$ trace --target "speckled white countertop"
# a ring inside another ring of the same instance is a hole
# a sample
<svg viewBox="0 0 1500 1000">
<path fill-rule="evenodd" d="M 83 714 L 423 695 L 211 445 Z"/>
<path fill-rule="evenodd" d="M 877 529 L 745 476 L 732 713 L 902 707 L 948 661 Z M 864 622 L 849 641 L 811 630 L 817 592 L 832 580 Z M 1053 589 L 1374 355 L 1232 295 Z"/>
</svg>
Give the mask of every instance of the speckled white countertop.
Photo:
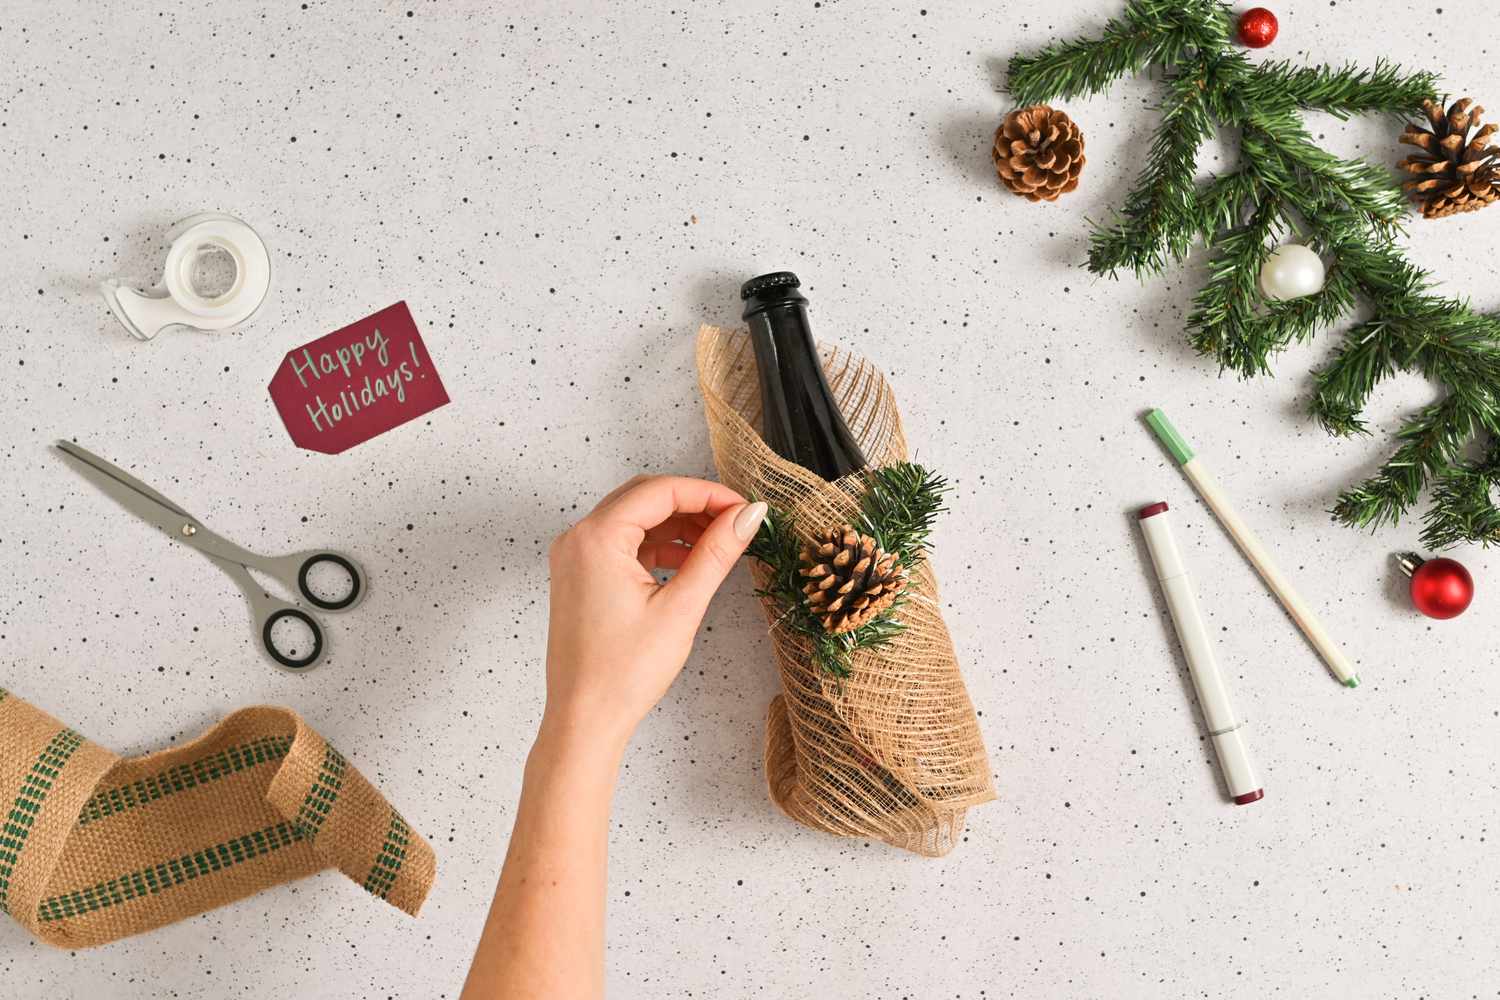
<svg viewBox="0 0 1500 1000">
<path fill-rule="evenodd" d="M 1195 272 L 1151 282 L 1096 280 L 1083 271 L 1088 225 L 1127 191 L 1154 123 L 1145 82 L 1069 106 L 1090 144 L 1082 190 L 1055 205 L 1029 205 L 997 188 L 986 147 L 1007 101 L 995 90 L 1009 55 L 1101 24 L 1116 2 L 692 2 L 118 3 L 11 0 L 0 13 L 0 215 L 6 292 L 1 313 L 0 682 L 113 749 L 139 753 L 192 735 L 233 707 L 266 701 L 294 706 L 388 794 L 439 852 L 439 881 L 420 919 L 410 920 L 331 872 L 138 938 L 84 953 L 55 952 L 0 920 L 0 983 L 7 998 L 455 997 L 492 891 L 542 694 L 547 542 L 603 492 L 635 471 L 712 472 L 691 357 L 699 322 L 735 323 L 739 280 L 783 266 L 803 275 L 819 333 L 867 352 L 891 375 L 919 456 L 958 484 L 935 554 L 950 624 L 989 745 L 1001 799 L 972 813 L 965 842 L 940 861 L 814 833 L 779 816 L 762 788 L 761 723 L 778 682 L 743 570 L 717 599 L 687 671 L 636 737 L 616 799 L 610 891 L 609 980 L 615 998 L 1468 997 L 1494 994 L 1500 681 L 1494 658 L 1500 557 L 1463 549 L 1480 594 L 1466 618 L 1434 625 L 1409 610 L 1387 556 L 1415 543 L 1415 526 L 1365 536 L 1330 524 L 1324 510 L 1386 452 L 1386 438 L 1335 442 L 1305 417 L 1308 376 L 1331 341 L 1287 352 L 1275 378 L 1241 384 L 1192 354 L 1180 331 Z M 356 614 L 331 619 L 331 661 L 302 679 L 273 671 L 249 645 L 243 602 L 208 561 L 163 543 L 63 467 L 46 445 L 66 435 L 136 470 L 226 535 L 263 552 L 330 544 L 359 554 L 372 573 L 371 597 Z M 339 457 L 296 450 L 264 390 L 286 350 L 404 297 L 454 402 Z M 245 331 L 130 341 L 92 290 L 100 277 L 154 283 L 171 221 L 204 208 L 236 213 L 263 232 L 275 258 L 271 300 Z M 1281 38 L 1261 58 L 1371 62 L 1380 55 L 1439 70 L 1453 91 L 1500 103 L 1493 3 L 1280 2 Z M 1171 501 L 1266 781 L 1263 803 L 1227 806 L 1130 511 L 1156 498 Z M 1334 683 L 1137 419 L 1152 404 L 1172 413 L 1360 666 L 1358 692 Z M 1411 228 L 1413 258 L 1484 308 L 1496 308 L 1500 210 Z M 1315 120 L 1334 149 L 1397 159 L 1393 122 Z M 1382 429 L 1429 391 L 1405 377 L 1376 394 Z"/>
</svg>

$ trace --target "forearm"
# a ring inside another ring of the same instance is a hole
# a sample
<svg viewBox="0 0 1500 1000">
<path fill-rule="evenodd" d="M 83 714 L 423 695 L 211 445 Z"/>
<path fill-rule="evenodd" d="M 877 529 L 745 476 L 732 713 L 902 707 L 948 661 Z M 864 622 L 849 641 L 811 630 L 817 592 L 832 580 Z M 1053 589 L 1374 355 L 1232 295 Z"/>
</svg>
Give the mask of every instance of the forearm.
<svg viewBox="0 0 1500 1000">
<path fill-rule="evenodd" d="M 708 603 L 758 529 L 768 509 L 720 485 L 677 477 L 638 477 L 612 492 L 585 518 L 554 541 L 550 551 L 551 599 L 547 653 L 547 713 L 529 758 L 507 857 L 461 1000 L 602 1000 L 609 802 L 629 736 L 680 673 Z M 670 583 L 659 583 L 654 570 L 675 570 Z"/>
<path fill-rule="evenodd" d="M 609 808 L 624 741 L 604 738 L 562 720 L 546 719 L 526 764 L 522 794 L 502 874 L 461 1000 L 597 1000 L 603 996 L 603 954 Z"/>
</svg>

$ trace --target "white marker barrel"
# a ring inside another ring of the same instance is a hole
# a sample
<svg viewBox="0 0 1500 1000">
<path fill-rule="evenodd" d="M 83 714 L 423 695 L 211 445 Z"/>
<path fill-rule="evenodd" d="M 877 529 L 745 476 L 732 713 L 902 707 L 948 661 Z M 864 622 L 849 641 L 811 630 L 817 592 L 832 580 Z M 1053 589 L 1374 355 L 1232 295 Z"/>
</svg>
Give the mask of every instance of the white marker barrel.
<svg viewBox="0 0 1500 1000">
<path fill-rule="evenodd" d="M 1157 575 L 1187 661 L 1200 706 L 1230 794 L 1236 804 L 1247 804 L 1263 797 L 1263 791 L 1251 764 L 1243 729 L 1244 723 L 1236 714 L 1217 664 L 1210 638 L 1199 609 L 1188 572 L 1172 531 L 1166 503 L 1160 502 L 1140 509 L 1139 519 Z"/>
</svg>

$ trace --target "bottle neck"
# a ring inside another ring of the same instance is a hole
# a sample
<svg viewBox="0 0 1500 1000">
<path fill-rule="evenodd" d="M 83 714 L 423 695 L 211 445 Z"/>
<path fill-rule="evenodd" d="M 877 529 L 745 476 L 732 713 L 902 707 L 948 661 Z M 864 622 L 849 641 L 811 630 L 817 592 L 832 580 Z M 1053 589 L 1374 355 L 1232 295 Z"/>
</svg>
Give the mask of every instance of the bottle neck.
<svg viewBox="0 0 1500 1000">
<path fill-rule="evenodd" d="M 804 300 L 784 301 L 747 315 L 760 374 L 762 397 L 762 434 L 769 447 L 784 458 L 801 465 L 830 481 L 863 469 L 867 463 L 838 408 L 823 371 L 808 319 Z"/>
<path fill-rule="evenodd" d="M 750 315 L 747 319 L 753 337 L 770 339 L 780 357 L 804 357 L 815 365 L 820 365 L 815 341 L 812 335 L 805 300 L 777 303 Z"/>
</svg>

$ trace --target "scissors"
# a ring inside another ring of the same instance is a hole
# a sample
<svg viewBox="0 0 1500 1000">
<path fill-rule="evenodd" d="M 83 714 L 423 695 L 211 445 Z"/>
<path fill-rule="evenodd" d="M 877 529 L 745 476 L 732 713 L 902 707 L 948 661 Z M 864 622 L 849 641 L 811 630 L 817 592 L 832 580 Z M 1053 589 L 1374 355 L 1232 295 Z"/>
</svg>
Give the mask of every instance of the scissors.
<svg viewBox="0 0 1500 1000">
<path fill-rule="evenodd" d="M 173 538 L 201 552 L 229 576 L 247 600 L 262 649 L 276 665 L 295 673 L 307 672 L 321 662 L 325 649 L 323 626 L 295 604 L 273 597 L 258 585 L 250 570 L 258 571 L 325 612 L 345 612 L 356 606 L 366 594 L 366 573 L 352 558 L 332 550 L 311 550 L 278 557 L 266 557 L 251 552 L 213 532 L 171 500 L 110 463 L 71 442 L 59 441 L 56 445 L 80 474 L 126 509 Z M 327 563 L 339 568 L 348 577 L 347 594 L 331 601 L 315 594 L 308 585 L 308 573 L 316 566 Z M 273 634 L 277 625 L 290 620 L 300 623 L 311 633 L 310 649 L 300 656 L 296 648 L 280 649 Z"/>
</svg>

